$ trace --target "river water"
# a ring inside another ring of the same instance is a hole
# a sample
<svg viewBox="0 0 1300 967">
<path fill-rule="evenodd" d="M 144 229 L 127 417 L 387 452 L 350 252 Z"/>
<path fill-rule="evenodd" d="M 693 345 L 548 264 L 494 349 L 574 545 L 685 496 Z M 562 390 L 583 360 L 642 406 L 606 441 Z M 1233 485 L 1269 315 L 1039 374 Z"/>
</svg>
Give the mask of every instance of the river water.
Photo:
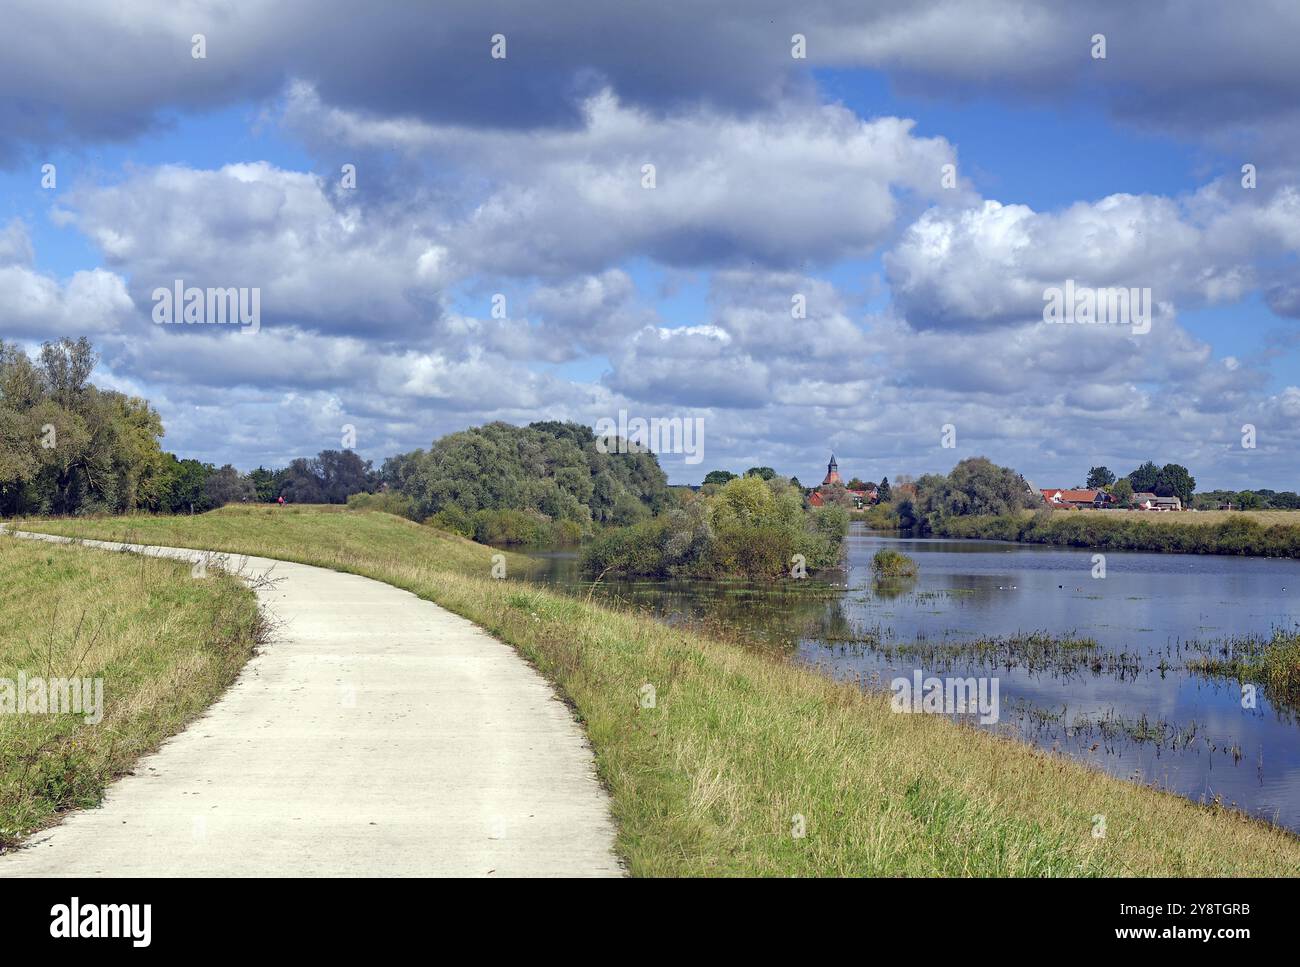
<svg viewBox="0 0 1300 967">
<path fill-rule="evenodd" d="M 1106 552 L 1102 578 L 1093 551 L 996 542 L 914 539 L 872 532 L 855 523 L 847 539 L 846 570 L 781 585 L 694 581 L 605 581 L 594 591 L 598 598 L 646 610 L 662 620 L 719 630 L 833 675 L 888 687 L 894 678 L 937 675 L 998 679 L 999 719 L 987 727 L 1097 765 L 1112 774 L 1158 786 L 1202 802 L 1217 799 L 1300 832 L 1300 723 L 1291 710 L 1274 707 L 1261 689 L 1246 708 L 1239 683 L 1204 677 L 1186 669 L 1186 662 L 1227 639 L 1300 627 L 1300 561 L 1217 556 Z M 1099 644 L 1096 660 L 1040 658 L 1031 662 L 975 652 L 962 644 L 990 636 L 1006 638 L 1034 632 L 1089 637 Z M 884 546 L 913 556 L 920 568 L 916 580 L 881 584 L 872 580 L 870 558 Z M 573 552 L 538 552 L 544 567 L 531 578 L 586 593 Z"/>
</svg>

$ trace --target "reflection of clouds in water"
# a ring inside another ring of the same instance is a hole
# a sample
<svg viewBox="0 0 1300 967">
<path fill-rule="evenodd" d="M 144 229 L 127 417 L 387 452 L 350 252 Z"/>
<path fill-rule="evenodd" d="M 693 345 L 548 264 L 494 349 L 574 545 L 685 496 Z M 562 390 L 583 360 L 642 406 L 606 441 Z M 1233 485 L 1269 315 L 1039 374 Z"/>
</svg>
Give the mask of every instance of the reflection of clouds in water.
<svg viewBox="0 0 1300 967">
<path fill-rule="evenodd" d="M 872 579 L 869 559 L 888 540 L 855 528 L 848 541 L 848 571 L 789 590 L 780 586 L 705 582 L 607 581 L 596 596 L 642 608 L 668 621 L 724 629 L 813 665 L 840 679 L 887 682 L 923 663 L 896 656 L 890 661 L 871 647 L 872 641 L 944 643 L 1041 631 L 1095 638 L 1104 651 L 1134 656 L 1144 669 L 1134 677 L 997 668 L 1004 707 L 1065 711 L 1067 719 L 1146 719 L 1183 733 L 1195 726 L 1195 739 L 1184 748 L 1116 737 L 1103 743 L 1084 730 L 1066 736 L 1064 725 L 1031 728 L 1013 711 L 996 728 L 1094 764 L 1115 775 L 1155 784 L 1197 800 L 1215 796 L 1300 830 L 1300 724 L 1279 717 L 1261 694 L 1257 710 L 1242 710 L 1238 683 L 1209 680 L 1182 671 L 1190 640 L 1269 632 L 1300 625 L 1300 562 L 1245 558 L 1107 552 L 1107 578 L 1092 579 L 1091 550 L 944 540 L 888 541 L 919 561 L 919 576 L 907 588 L 878 586 Z M 545 581 L 584 589 L 572 555 L 548 558 Z M 989 666 L 957 661 L 942 674 L 990 674 Z"/>
</svg>

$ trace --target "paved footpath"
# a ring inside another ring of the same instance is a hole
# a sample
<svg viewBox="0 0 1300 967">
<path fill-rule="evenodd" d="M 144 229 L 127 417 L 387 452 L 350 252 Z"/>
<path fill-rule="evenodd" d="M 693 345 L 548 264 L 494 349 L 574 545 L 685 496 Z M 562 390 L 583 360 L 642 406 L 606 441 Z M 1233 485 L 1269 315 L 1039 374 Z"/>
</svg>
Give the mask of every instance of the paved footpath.
<svg viewBox="0 0 1300 967">
<path fill-rule="evenodd" d="M 614 829 L 607 796 L 595 776 L 593 758 L 582 730 L 545 680 L 509 647 L 472 623 L 414 595 L 368 578 L 263 558 L 228 555 L 225 567 L 244 576 L 269 574 L 275 583 L 254 582 L 261 605 L 278 627 L 270 642 L 247 665 L 236 682 L 208 711 L 109 788 L 102 806 L 72 813 L 60 825 L 34 835 L 24 847 L 0 856 L 0 876 L 617 876 L 623 873 L 613 851 Z M 194 561 L 205 552 L 85 541 L 86 545 Z"/>
</svg>

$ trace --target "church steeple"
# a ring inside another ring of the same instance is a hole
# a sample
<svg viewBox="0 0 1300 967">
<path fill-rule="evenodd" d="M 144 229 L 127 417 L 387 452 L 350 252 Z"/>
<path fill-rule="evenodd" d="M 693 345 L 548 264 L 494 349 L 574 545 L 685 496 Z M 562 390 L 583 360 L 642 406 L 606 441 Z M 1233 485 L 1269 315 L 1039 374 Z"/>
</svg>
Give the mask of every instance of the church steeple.
<svg viewBox="0 0 1300 967">
<path fill-rule="evenodd" d="M 826 477 L 823 482 L 822 486 L 837 484 L 843 484 L 838 471 L 838 466 L 834 454 L 832 453 L 828 464 Z"/>
</svg>

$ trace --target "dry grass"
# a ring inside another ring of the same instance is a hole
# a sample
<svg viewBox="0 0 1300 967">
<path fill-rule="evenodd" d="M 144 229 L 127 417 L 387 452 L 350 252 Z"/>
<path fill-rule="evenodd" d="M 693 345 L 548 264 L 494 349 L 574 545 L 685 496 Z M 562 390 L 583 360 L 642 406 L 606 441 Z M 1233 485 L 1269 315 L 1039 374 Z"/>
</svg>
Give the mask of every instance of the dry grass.
<svg viewBox="0 0 1300 967">
<path fill-rule="evenodd" d="M 187 563 L 32 542 L 0 535 L 0 678 L 16 684 L 21 673 L 28 678 L 102 678 L 103 720 L 95 723 L 73 714 L 0 714 L 0 849 L 54 820 L 62 810 L 98 804 L 105 786 L 203 711 L 234 679 L 250 655 L 262 628 L 254 594 L 233 578 L 212 571 L 205 580 L 195 580 Z"/>
<path fill-rule="evenodd" d="M 746 651 L 740 647 L 524 584 L 490 579 L 490 550 L 382 514 L 316 515 L 306 510 L 275 519 L 247 510 L 184 518 L 50 523 L 35 529 L 270 555 L 332 566 L 386 580 L 472 619 L 514 646 L 555 683 L 584 722 L 620 825 L 618 847 L 635 875 L 1228 876 L 1300 874 L 1300 839 L 1226 809 L 1195 804 L 941 718 L 891 713 L 887 697 Z M 654 686 L 655 707 L 641 707 L 641 688 Z M 796 815 L 804 817 L 806 836 L 792 836 Z M 1106 837 L 1095 839 L 1096 816 L 1105 816 Z"/>
<path fill-rule="evenodd" d="M 1108 517 L 1118 517 L 1136 519 L 1165 524 L 1212 525 L 1243 516 L 1266 526 L 1275 524 L 1300 525 L 1300 511 L 1276 510 L 1223 511 L 1219 510 L 1206 511 L 1158 512 L 1123 509 L 1110 509 L 1104 510 L 1088 509 L 1072 510 L 1052 509 L 1053 516 L 1067 517 L 1080 514 L 1096 514 Z"/>
</svg>

